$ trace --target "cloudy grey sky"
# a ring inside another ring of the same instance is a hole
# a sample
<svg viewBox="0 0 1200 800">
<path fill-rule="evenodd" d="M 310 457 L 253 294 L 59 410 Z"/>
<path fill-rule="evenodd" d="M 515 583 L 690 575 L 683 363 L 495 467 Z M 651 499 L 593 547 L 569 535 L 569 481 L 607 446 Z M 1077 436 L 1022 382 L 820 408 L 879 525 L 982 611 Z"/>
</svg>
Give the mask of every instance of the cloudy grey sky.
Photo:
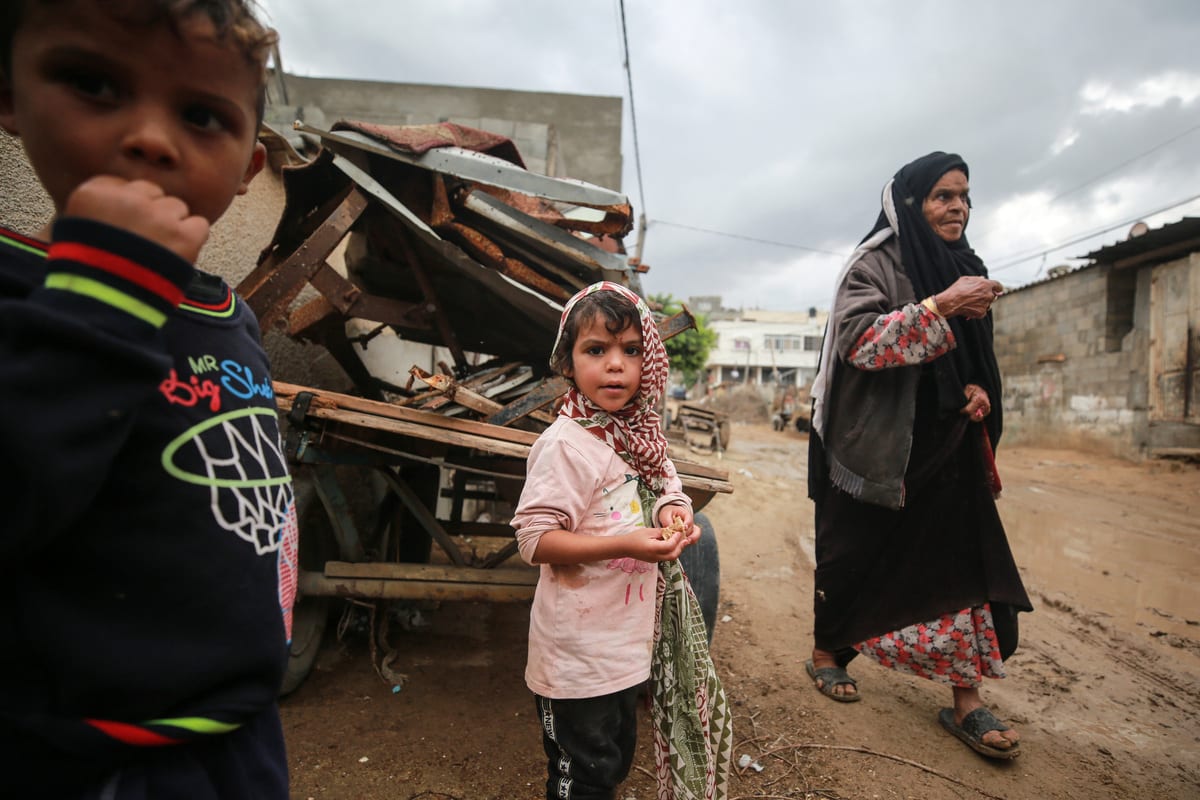
<svg viewBox="0 0 1200 800">
<path fill-rule="evenodd" d="M 931 150 L 957 151 L 970 165 L 974 212 L 966 235 L 999 280 L 1016 287 L 1124 237 L 1136 219 L 1157 226 L 1200 214 L 1200 197 L 1200 7 L 1198 0 L 1013 0 L 997 3 L 862 0 L 856 3 L 767 0 L 624 0 L 641 176 L 637 177 L 619 0 L 443 0 L 433 3 L 361 0 L 263 0 L 271 23 L 280 31 L 284 69 L 300 75 L 617 96 L 625 98 L 623 190 L 648 221 L 644 249 L 646 291 L 681 297 L 719 293 L 727 306 L 787 310 L 826 307 L 840 264 L 876 219 L 882 186 L 903 164 Z"/>
</svg>

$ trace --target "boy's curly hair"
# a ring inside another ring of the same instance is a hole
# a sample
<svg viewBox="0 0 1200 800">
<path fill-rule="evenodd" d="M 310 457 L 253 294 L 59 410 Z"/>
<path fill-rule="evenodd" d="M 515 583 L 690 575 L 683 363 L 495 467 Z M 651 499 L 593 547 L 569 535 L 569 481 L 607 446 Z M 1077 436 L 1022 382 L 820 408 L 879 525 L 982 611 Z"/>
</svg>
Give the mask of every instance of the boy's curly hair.
<svg viewBox="0 0 1200 800">
<path fill-rule="evenodd" d="M 197 13 L 205 15 L 213 24 L 219 41 L 230 43 L 245 56 L 248 61 L 262 69 L 265 84 L 265 68 L 270 50 L 277 42 L 277 34 L 273 29 L 260 22 L 255 13 L 258 7 L 255 0 L 103 0 L 104 11 L 133 25 L 149 27 L 165 23 L 178 35 L 182 21 Z M 61 0 L 4 0 L 0 5 L 0 71 L 6 74 L 10 71 L 14 35 L 23 21 L 25 9 L 34 3 L 51 5 Z"/>
<path fill-rule="evenodd" d="M 603 318 L 606 330 L 615 336 L 631 325 L 642 334 L 640 315 L 637 308 L 625 297 L 613 291 L 597 291 L 582 298 L 576 303 L 564 324 L 557 346 L 550 359 L 550 367 L 554 373 L 566 376 L 566 370 L 573 368 L 573 351 L 580 329 L 597 317 Z"/>
</svg>

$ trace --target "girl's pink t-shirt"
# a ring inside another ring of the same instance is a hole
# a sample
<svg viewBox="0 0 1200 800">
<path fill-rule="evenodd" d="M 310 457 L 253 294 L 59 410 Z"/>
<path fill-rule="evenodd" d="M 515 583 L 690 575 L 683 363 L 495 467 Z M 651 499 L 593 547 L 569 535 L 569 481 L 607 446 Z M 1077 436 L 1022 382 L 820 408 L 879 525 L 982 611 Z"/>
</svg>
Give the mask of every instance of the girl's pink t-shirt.
<svg viewBox="0 0 1200 800">
<path fill-rule="evenodd" d="M 526 682 L 533 693 L 553 699 L 575 699 L 601 696 L 625 689 L 649 679 L 658 574 L 657 565 L 629 558 L 571 565 L 542 565 L 531 611 Z M 560 418 L 534 443 L 528 458 L 526 483 L 512 522 L 522 557 L 530 564 L 542 533 L 561 529 L 584 535 L 614 536 L 645 527 L 635 472 L 615 451 L 572 419 Z M 668 503 L 690 504 L 678 477 L 672 477 L 655 505 L 652 519 Z"/>
</svg>

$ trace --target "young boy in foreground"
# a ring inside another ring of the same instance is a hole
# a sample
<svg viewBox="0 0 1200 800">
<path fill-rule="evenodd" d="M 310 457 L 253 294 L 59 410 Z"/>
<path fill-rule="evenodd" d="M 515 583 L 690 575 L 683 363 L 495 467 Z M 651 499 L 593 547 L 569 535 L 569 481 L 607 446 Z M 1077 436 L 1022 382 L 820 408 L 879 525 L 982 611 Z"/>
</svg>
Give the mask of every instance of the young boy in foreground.
<svg viewBox="0 0 1200 800">
<path fill-rule="evenodd" d="M 262 114 L 266 54 L 274 38 L 242 0 L 6 0 L 0 14 L 0 126 L 20 139 L 56 210 L 51 224 L 31 237 L 0 229 L 0 562 L 0 604 L 0 797 L 286 799 L 287 769 L 276 696 L 285 665 L 295 584 L 296 529 L 292 488 L 280 444 L 267 360 L 254 316 L 224 282 L 193 267 L 210 228 L 265 163 L 257 133 Z"/>
</svg>

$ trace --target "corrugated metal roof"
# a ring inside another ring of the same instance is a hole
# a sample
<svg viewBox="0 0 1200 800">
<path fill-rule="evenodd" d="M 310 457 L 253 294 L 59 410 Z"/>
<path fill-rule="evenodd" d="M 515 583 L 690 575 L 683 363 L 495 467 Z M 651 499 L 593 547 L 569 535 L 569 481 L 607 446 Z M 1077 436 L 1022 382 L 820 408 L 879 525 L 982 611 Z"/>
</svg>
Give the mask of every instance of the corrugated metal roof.
<svg viewBox="0 0 1200 800">
<path fill-rule="evenodd" d="M 1190 252 L 1200 250 L 1200 217 L 1185 217 L 1180 220 L 1090 252 L 1083 257 L 1091 260 L 1087 263 L 1075 266 L 1056 267 L 1046 277 L 1007 289 L 1008 293 L 1025 290 L 1102 264 L 1109 264 L 1122 268 L 1166 262 Z"/>
<path fill-rule="evenodd" d="M 1186 217 L 1177 222 L 1165 225 L 1142 234 L 1088 253 L 1086 257 L 1097 262 L 1110 263 L 1119 267 L 1145 263 L 1156 263 L 1170 260 L 1190 251 L 1200 249 L 1200 217 Z"/>
</svg>

